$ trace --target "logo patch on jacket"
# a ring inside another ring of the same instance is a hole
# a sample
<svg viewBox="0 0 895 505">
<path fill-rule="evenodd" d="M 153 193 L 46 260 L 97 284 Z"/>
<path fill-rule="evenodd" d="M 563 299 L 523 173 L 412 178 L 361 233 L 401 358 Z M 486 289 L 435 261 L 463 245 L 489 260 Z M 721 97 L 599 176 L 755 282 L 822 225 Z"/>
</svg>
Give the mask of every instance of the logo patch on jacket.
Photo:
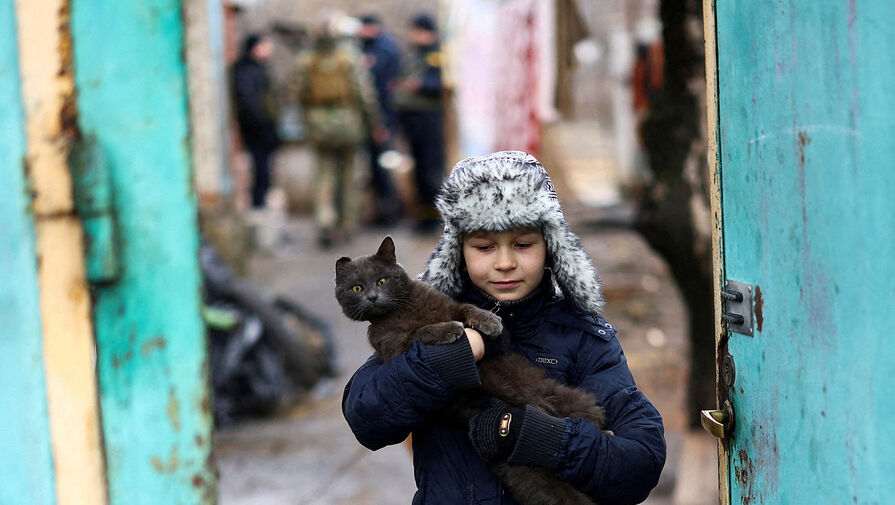
<svg viewBox="0 0 895 505">
<path fill-rule="evenodd" d="M 559 364 L 559 359 L 547 356 L 537 356 L 535 360 L 537 363 L 542 364 L 548 365 L 555 366 Z"/>
</svg>

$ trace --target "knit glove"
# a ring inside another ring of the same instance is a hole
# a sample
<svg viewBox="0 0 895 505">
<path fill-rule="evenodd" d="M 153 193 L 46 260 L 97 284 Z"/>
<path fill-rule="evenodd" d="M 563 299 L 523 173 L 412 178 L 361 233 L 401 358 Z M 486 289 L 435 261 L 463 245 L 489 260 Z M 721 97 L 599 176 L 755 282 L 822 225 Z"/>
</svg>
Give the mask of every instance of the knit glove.
<svg viewBox="0 0 895 505">
<path fill-rule="evenodd" d="M 525 409 L 514 406 L 502 400 L 494 398 L 490 407 L 470 418 L 468 436 L 474 447 L 481 457 L 489 462 L 504 459 L 512 454 L 517 442 L 525 414 Z"/>
</svg>

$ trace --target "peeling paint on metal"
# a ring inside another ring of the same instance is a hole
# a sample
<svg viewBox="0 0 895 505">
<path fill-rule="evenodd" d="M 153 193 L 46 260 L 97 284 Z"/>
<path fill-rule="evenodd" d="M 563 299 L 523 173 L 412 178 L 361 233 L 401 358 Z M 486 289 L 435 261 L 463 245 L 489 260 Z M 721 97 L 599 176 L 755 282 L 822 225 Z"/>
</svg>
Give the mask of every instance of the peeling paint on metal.
<svg viewBox="0 0 895 505">
<path fill-rule="evenodd" d="M 175 431 L 180 431 L 180 406 L 173 386 L 169 391 L 169 398 L 167 410 L 167 415 L 169 420 Z"/>
<path fill-rule="evenodd" d="M 750 505 L 754 499 L 754 492 L 753 485 L 754 473 L 752 464 L 746 451 L 741 449 L 737 453 L 737 460 L 735 463 L 734 477 L 743 489 L 742 496 L 740 503 L 744 505 Z"/>
<path fill-rule="evenodd" d="M 70 27 L 70 5 L 66 2 L 62 2 L 58 9 L 58 35 L 57 52 L 59 56 L 59 64 L 56 76 L 63 82 L 73 83 L 73 48 Z M 68 85 L 61 96 L 60 117 L 60 132 L 62 136 L 72 140 L 79 137 L 76 89 L 73 85 Z"/>
<path fill-rule="evenodd" d="M 147 357 L 151 354 L 153 350 L 164 350 L 166 346 L 166 340 L 164 336 L 158 336 L 148 340 L 141 345 L 141 353 L 143 357 Z"/>
<path fill-rule="evenodd" d="M 87 503 L 106 504 L 105 470 L 99 425 L 96 376 L 93 361 L 94 351 L 93 328 L 90 316 L 91 301 L 84 273 L 84 239 L 80 222 L 74 211 L 72 181 L 67 160 L 78 119 L 72 67 L 72 41 L 69 29 L 69 0 L 53 0 L 46 2 L 15 2 L 20 37 L 17 43 L 20 57 L 19 73 L 11 74 L 21 79 L 25 129 L 28 138 L 27 172 L 33 188 L 33 210 L 36 234 L 36 255 L 40 257 L 38 273 L 40 296 L 38 306 L 42 316 L 43 350 L 46 372 L 47 407 L 54 459 L 56 498 L 59 505 Z M 79 429 L 72 430 L 72 420 L 77 420 Z"/>
<path fill-rule="evenodd" d="M 114 283 L 94 287 L 98 360 L 97 371 L 102 388 L 103 426 L 108 457 L 110 505 L 154 505 L 158 503 L 213 504 L 215 477 L 211 462 L 211 417 L 199 404 L 208 394 L 207 378 L 203 371 L 207 360 L 201 306 L 196 205 L 190 188 L 191 156 L 183 141 L 189 134 L 186 70 L 181 54 L 184 42 L 181 12 L 183 2 L 176 0 L 146 0 L 139 2 L 73 2 L 71 21 L 81 130 L 95 137 L 109 167 L 122 270 Z M 99 19 L 107 30 L 96 30 Z M 196 444 L 197 434 L 206 443 Z"/>
<path fill-rule="evenodd" d="M 755 285 L 754 298 L 754 312 L 756 327 L 757 332 L 763 332 L 764 316 L 764 301 L 761 289 L 759 285 Z"/>
<path fill-rule="evenodd" d="M 180 460 L 177 447 L 172 447 L 166 462 L 163 458 L 157 456 L 153 456 L 150 461 L 153 468 L 157 473 L 172 474 L 177 472 L 180 465 Z"/>
<path fill-rule="evenodd" d="M 895 322 L 891 304 L 895 257 L 882 251 L 895 251 L 893 153 L 895 140 L 895 96 L 885 90 L 895 89 L 895 51 L 878 51 L 895 37 L 895 25 L 878 23 L 882 19 L 895 19 L 895 4 L 887 1 L 773 1 L 716 2 L 719 116 L 724 275 L 755 285 L 754 312 L 757 332 L 754 339 L 731 337 L 726 343 L 737 364 L 737 384 L 731 395 L 737 421 L 729 443 L 730 503 L 737 504 L 803 503 L 807 492 L 830 503 L 885 503 L 895 494 L 895 482 L 881 468 L 895 467 L 895 438 L 877 435 L 895 416 L 891 394 L 895 381 L 895 348 L 884 339 Z"/>
<path fill-rule="evenodd" d="M 130 361 L 133 357 L 133 352 L 129 350 L 122 355 L 112 357 L 112 366 L 117 369 L 120 369 L 126 362 Z"/>
</svg>

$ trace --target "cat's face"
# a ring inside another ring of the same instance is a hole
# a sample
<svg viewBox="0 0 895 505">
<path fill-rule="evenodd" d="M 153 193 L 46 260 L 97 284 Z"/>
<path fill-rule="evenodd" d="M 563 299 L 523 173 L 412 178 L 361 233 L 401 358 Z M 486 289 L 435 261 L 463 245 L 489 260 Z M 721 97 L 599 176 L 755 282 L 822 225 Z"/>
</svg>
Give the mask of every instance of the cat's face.
<svg viewBox="0 0 895 505">
<path fill-rule="evenodd" d="M 346 316 L 354 320 L 369 320 L 384 316 L 398 308 L 409 305 L 410 278 L 396 260 L 393 240 L 386 236 L 376 254 L 352 259 L 345 257 L 339 259 L 336 264 L 335 295 Z"/>
</svg>

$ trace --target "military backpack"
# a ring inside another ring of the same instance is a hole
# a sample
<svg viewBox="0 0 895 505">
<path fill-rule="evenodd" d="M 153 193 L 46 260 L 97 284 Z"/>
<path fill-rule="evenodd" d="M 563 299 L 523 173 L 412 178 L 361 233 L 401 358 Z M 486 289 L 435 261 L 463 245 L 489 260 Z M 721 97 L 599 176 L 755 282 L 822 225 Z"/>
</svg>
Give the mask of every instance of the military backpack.
<svg viewBox="0 0 895 505">
<path fill-rule="evenodd" d="M 307 82 L 304 90 L 306 95 L 303 101 L 310 105 L 349 105 L 355 101 L 355 93 L 353 89 L 351 74 L 352 66 L 347 55 L 338 50 L 329 55 L 318 52 L 312 56 L 308 67 Z"/>
</svg>

